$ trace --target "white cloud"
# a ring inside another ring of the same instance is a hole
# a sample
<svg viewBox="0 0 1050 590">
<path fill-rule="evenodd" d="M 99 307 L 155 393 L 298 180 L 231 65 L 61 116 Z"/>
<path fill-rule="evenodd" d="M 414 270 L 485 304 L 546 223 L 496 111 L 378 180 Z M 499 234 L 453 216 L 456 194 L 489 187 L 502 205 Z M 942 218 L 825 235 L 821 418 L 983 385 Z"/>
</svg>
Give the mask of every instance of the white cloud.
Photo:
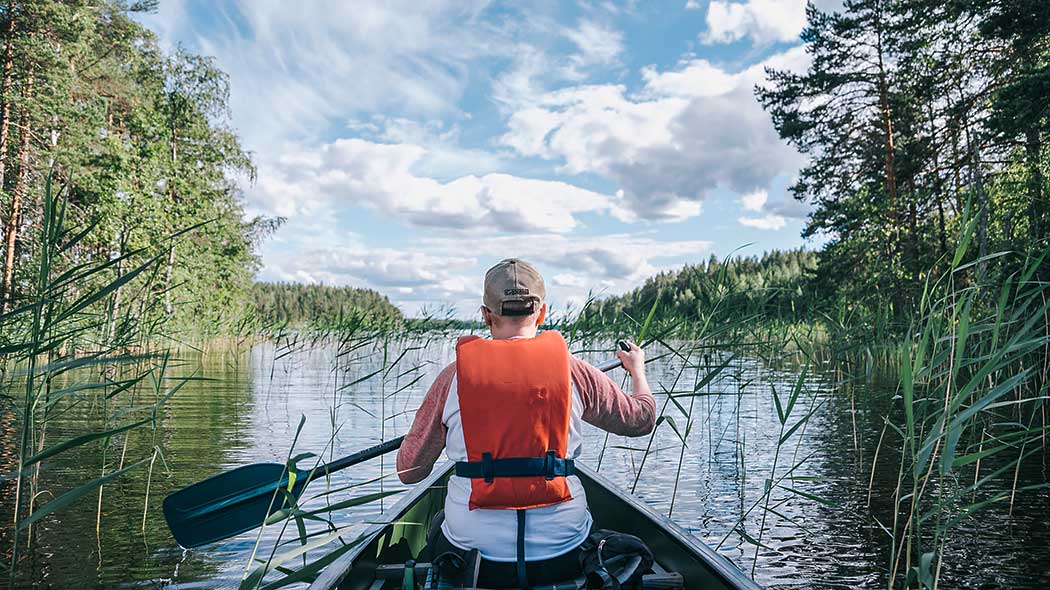
<svg viewBox="0 0 1050 590">
<path fill-rule="evenodd" d="M 787 196 L 782 196 L 770 202 L 768 191 L 760 190 L 742 195 L 739 201 L 743 209 L 750 214 L 738 218 L 739 223 L 746 226 L 767 230 L 779 230 L 785 227 L 788 219 L 803 219 L 807 217 L 811 210 L 810 206 Z"/>
<path fill-rule="evenodd" d="M 288 3 L 277 0 L 234 0 L 210 7 L 204 17 L 188 3 L 162 2 L 158 13 L 141 17 L 169 48 L 181 43 L 197 52 L 213 56 L 231 79 L 231 109 L 236 127 L 250 149 L 257 150 L 263 160 L 282 143 L 290 139 L 301 141 L 325 136 L 331 124 L 355 113 L 394 112 L 460 117 L 457 102 L 470 83 L 472 64 L 506 51 L 496 29 L 479 16 L 488 0 L 438 0 L 420 3 L 403 0 L 363 0 L 350 3 L 339 0 L 319 0 L 290 11 Z"/>
<path fill-rule="evenodd" d="M 646 234 L 616 234 L 596 236 L 549 234 L 526 234 L 519 236 L 475 236 L 468 239 L 473 251 L 489 253 L 492 263 L 506 257 L 513 256 L 536 262 L 544 276 L 554 276 L 550 269 L 560 269 L 588 279 L 595 288 L 623 289 L 665 268 L 660 260 L 674 260 L 677 266 L 684 260 L 698 260 L 712 249 L 712 242 L 705 240 L 658 240 Z M 463 247 L 467 238 L 424 238 L 420 244 L 435 252 L 454 252 Z"/>
<path fill-rule="evenodd" d="M 423 156 L 413 165 L 413 173 L 441 180 L 447 180 L 463 175 L 465 170 L 475 174 L 482 174 L 508 168 L 508 163 L 502 155 L 487 150 L 461 147 L 460 142 L 461 129 L 458 125 L 447 126 L 442 120 L 419 121 L 402 117 L 390 117 L 382 115 L 375 115 L 366 121 L 352 120 L 347 124 L 360 138 L 379 143 L 408 144 L 419 146 L 424 150 Z"/>
<path fill-rule="evenodd" d="M 703 259 L 710 253 L 713 243 L 703 240 L 662 241 L 645 234 L 623 234 L 589 237 L 547 233 L 535 233 L 512 236 L 484 234 L 421 238 L 396 249 L 367 245 L 361 235 L 341 236 L 334 232 L 312 241 L 297 251 L 279 247 L 272 248 L 262 277 L 267 280 L 282 280 L 373 288 L 390 296 L 393 301 L 409 313 L 450 304 L 457 308 L 461 317 L 470 317 L 480 303 L 483 271 L 503 257 L 517 256 L 535 263 L 547 281 L 548 301 L 562 309 L 567 304 L 580 305 L 589 291 L 602 296 L 627 291 L 655 273 Z"/>
<path fill-rule="evenodd" d="M 614 197 L 577 187 L 564 182 L 524 178 L 502 173 L 460 176 L 444 183 L 418 174 L 414 167 L 428 154 L 425 148 L 411 144 L 388 144 L 350 138 L 286 154 L 251 192 L 253 202 L 266 213 L 292 217 L 307 215 L 322 216 L 326 209 L 360 206 L 376 209 L 410 226 L 463 230 L 479 228 L 508 232 L 548 231 L 567 232 L 579 226 L 578 213 L 596 213 L 610 215 L 622 220 L 629 219 L 630 214 L 621 208 Z"/>
<path fill-rule="evenodd" d="M 797 42 L 802 31 L 807 23 L 806 14 L 807 0 L 746 0 L 739 2 L 728 0 L 711 0 L 706 16 L 707 30 L 698 37 L 702 42 L 710 44 L 734 42 L 749 37 L 754 45 L 763 46 L 778 42 Z M 827 12 L 841 10 L 842 0 L 812 0 L 818 9 Z M 688 0 L 696 9 L 701 7 L 692 0 Z"/>
<path fill-rule="evenodd" d="M 712 0 L 709 5 L 706 20 L 709 29 L 701 35 L 701 40 L 707 43 L 721 43 L 732 42 L 750 36 L 755 43 L 762 45 L 780 41 L 785 42 L 796 41 L 806 22 L 806 0 L 750 0 L 740 3 L 723 0 Z"/>
<path fill-rule="evenodd" d="M 695 59 L 685 63 L 681 69 L 662 72 L 651 66 L 643 69 L 642 76 L 645 81 L 645 91 L 651 97 L 660 97 L 675 96 L 688 98 L 695 97 L 716 97 L 733 91 L 740 83 L 740 75 L 728 72 L 702 59 Z"/>
<path fill-rule="evenodd" d="M 741 193 L 763 189 L 778 175 L 794 173 L 803 159 L 778 138 L 769 118 L 753 96 L 754 84 L 764 81 L 764 66 L 802 69 L 809 59 L 799 46 L 741 71 L 729 72 L 697 58 L 667 72 L 647 67 L 642 73 L 645 84 L 640 92 L 631 96 L 623 85 L 582 85 L 546 93 L 508 117 L 508 130 L 500 141 L 522 155 L 562 161 L 562 170 L 571 174 L 596 173 L 614 181 L 623 189 L 623 203 L 641 218 L 678 221 L 699 214 L 699 203 L 716 186 Z"/>
<path fill-rule="evenodd" d="M 745 194 L 741 198 L 741 203 L 745 210 L 754 211 L 761 211 L 768 199 L 768 193 L 764 190 L 760 190 Z"/>
<path fill-rule="evenodd" d="M 517 108 L 535 101 L 537 97 L 543 94 L 545 86 L 542 79 L 549 75 L 554 68 L 553 61 L 546 53 L 528 44 L 519 44 L 516 48 L 516 55 L 511 66 L 496 76 L 492 83 L 492 96 L 495 101 L 507 108 Z"/>
<path fill-rule="evenodd" d="M 564 34 L 578 49 L 577 53 L 569 58 L 579 66 L 584 67 L 592 65 L 606 65 L 615 63 L 623 50 L 623 36 L 621 32 L 592 21 L 583 21 L 575 28 L 566 30 Z"/>
<path fill-rule="evenodd" d="M 586 277 L 583 275 L 575 273 L 564 272 L 553 275 L 551 278 L 554 285 L 579 289 L 587 288 L 588 283 Z"/>
<path fill-rule="evenodd" d="M 531 16 L 528 33 L 520 36 L 527 38 L 513 42 L 508 49 L 511 64 L 492 81 L 492 98 L 509 112 L 532 105 L 550 89 L 565 83 L 579 83 L 594 73 L 617 67 L 624 49 L 623 32 L 593 20 L 581 20 L 576 26 L 570 27 L 542 18 Z M 552 52 L 548 47 L 552 39 L 563 39 L 572 44 L 574 50 L 567 53 Z"/>
<path fill-rule="evenodd" d="M 813 210 L 812 205 L 789 196 L 785 196 L 764 205 L 763 210 L 778 215 L 788 218 L 797 219 L 804 219 L 808 217 Z"/>
<path fill-rule="evenodd" d="M 273 281 L 291 281 L 314 284 L 343 285 L 374 289 L 389 296 L 393 302 L 409 313 L 416 313 L 424 304 L 431 307 L 467 299 L 476 285 L 468 279 L 477 259 L 467 255 L 444 252 L 438 255 L 419 249 L 369 247 L 356 238 L 348 241 L 335 240 L 322 246 L 298 251 L 277 250 L 271 253 L 261 279 Z"/>
<path fill-rule="evenodd" d="M 548 234 L 511 236 L 484 236 L 436 238 L 424 238 L 418 245 L 426 251 L 437 254 L 462 252 L 467 248 L 479 254 L 479 266 L 465 277 L 469 287 L 465 298 L 455 301 L 457 307 L 469 311 L 480 303 L 481 276 L 486 268 L 503 258 L 514 256 L 533 262 L 547 280 L 548 302 L 560 307 L 570 304 L 578 306 L 590 291 L 599 296 L 623 293 L 635 287 L 646 278 L 662 271 L 677 268 L 688 262 L 696 262 L 708 256 L 714 244 L 706 240 L 659 240 L 648 234 L 620 234 L 584 237 L 571 234 Z"/>
<path fill-rule="evenodd" d="M 541 265 L 555 303 L 580 302 L 586 292 L 623 293 L 654 273 L 706 258 L 714 246 L 707 240 L 664 240 L 657 233 L 601 235 L 609 227 L 594 220 L 684 220 L 700 215 L 704 198 L 717 188 L 735 192 L 745 209 L 739 223 L 773 230 L 804 214 L 804 206 L 776 197 L 770 179 L 794 172 L 801 159 L 780 142 L 752 93 L 765 65 L 796 69 L 806 63 L 799 47 L 738 70 L 692 56 L 676 65 L 643 67 L 640 88 L 628 89 L 624 64 L 633 48 L 619 25 L 645 15 L 634 8 L 586 2 L 569 23 L 557 19 L 565 12 L 555 5 L 490 9 L 487 0 L 415 2 L 407 0 L 317 0 L 301 11 L 276 0 L 229 0 L 204 13 L 176 0 L 162 3 L 158 15 L 142 17 L 169 49 L 181 44 L 193 52 L 216 56 L 217 65 L 231 76 L 233 122 L 259 166 L 259 181 L 246 189 L 249 214 L 281 215 L 289 220 L 263 248 L 264 278 L 372 287 L 388 294 L 409 312 L 449 301 L 470 315 L 477 307 L 483 270 L 504 256 L 520 255 Z M 727 14 L 714 26 L 708 2 L 687 0 L 686 10 L 706 10 L 710 30 L 719 40 L 750 39 L 759 44 L 787 38 L 792 7 L 770 0 L 713 1 Z M 558 173 L 585 177 L 588 188 L 548 179 Z M 380 220 L 369 228 L 360 218 Z"/>
<path fill-rule="evenodd" d="M 756 218 L 750 217 L 739 217 L 737 221 L 743 225 L 765 230 L 779 230 L 784 228 L 786 224 L 786 220 L 783 216 L 774 214 L 768 214 L 763 217 Z"/>
<path fill-rule="evenodd" d="M 445 292 L 458 292 L 459 288 L 451 273 L 455 268 L 463 268 L 473 262 L 471 258 L 443 256 L 437 257 L 425 252 L 354 246 L 307 251 L 308 262 L 303 265 L 301 260 L 296 266 L 298 272 L 308 272 L 313 282 L 344 282 L 348 279 L 356 279 L 364 283 L 384 290 L 390 286 L 407 293 L 413 293 L 418 289 L 438 286 Z"/>
</svg>

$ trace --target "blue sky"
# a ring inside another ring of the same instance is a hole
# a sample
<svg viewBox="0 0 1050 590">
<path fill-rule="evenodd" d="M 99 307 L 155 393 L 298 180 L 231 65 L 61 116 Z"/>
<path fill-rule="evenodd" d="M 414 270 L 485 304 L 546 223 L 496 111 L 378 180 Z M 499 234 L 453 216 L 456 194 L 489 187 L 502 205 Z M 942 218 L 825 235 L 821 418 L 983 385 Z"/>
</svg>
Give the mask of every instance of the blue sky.
<svg viewBox="0 0 1050 590">
<path fill-rule="evenodd" d="M 804 245 L 799 235 L 808 210 L 786 192 L 803 159 L 780 140 L 752 93 L 766 66 L 803 71 L 808 61 L 798 39 L 804 23 L 805 0 L 678 0 L 674 2 L 613 2 L 357 1 L 162 0 L 159 11 L 141 18 L 165 46 L 210 55 L 230 77 L 232 122 L 258 166 L 258 181 L 243 187 L 248 213 L 284 217 L 287 221 L 263 247 L 261 278 L 369 287 L 385 293 L 407 312 L 453 305 L 463 317 L 477 312 L 484 269 L 504 257 L 517 256 L 534 262 L 546 277 L 549 301 L 558 308 L 581 303 L 589 293 L 622 293 L 659 271 L 742 249 L 745 254 Z"/>
</svg>

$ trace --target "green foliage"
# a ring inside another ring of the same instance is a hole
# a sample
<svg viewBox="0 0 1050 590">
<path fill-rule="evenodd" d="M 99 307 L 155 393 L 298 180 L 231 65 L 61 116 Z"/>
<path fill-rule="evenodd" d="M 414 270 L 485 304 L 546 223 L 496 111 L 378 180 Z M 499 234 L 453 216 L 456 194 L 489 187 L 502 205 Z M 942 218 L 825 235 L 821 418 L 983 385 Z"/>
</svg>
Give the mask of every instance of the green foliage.
<svg viewBox="0 0 1050 590">
<path fill-rule="evenodd" d="M 371 322 L 385 322 L 404 319 L 401 312 L 387 297 L 369 289 L 288 283 L 277 283 L 257 282 L 252 287 L 251 292 L 258 318 L 266 323 L 299 326 L 310 324 L 317 325 L 337 325 L 350 316 L 362 316 Z"/>
<path fill-rule="evenodd" d="M 1042 0 L 950 2 L 926 0 L 847 0 L 840 13 L 828 14 L 810 5 L 804 39 L 812 59 L 805 73 L 771 70 L 757 93 L 782 137 L 811 158 L 792 190 L 795 196 L 815 207 L 804 234 L 831 238 L 819 257 L 818 285 L 822 292 L 843 294 L 851 303 L 875 309 L 891 305 L 899 318 L 907 316 L 920 294 L 922 281 L 948 270 L 955 236 L 968 234 L 959 226 L 965 204 L 972 201 L 975 208 L 972 259 L 1005 249 L 1035 254 L 1045 247 L 1050 229 L 1050 209 L 1047 205 L 1047 134 L 1050 129 L 1050 8 Z M 981 265 L 981 270 L 1004 278 L 1016 270 L 1016 259 L 1002 259 Z"/>
<path fill-rule="evenodd" d="M 903 578 L 906 587 L 935 588 L 954 528 L 983 508 L 997 502 L 1012 502 L 1018 492 L 1050 486 L 1047 482 L 1018 488 L 1017 475 L 1026 459 L 1041 449 L 1046 427 L 1042 414 L 1047 390 L 1046 374 L 1034 369 L 1043 365 L 1050 336 L 1047 324 L 1047 283 L 1031 279 L 1050 250 L 1038 257 L 1018 262 L 1019 272 L 1001 284 L 976 281 L 966 273 L 974 271 L 983 260 L 957 264 L 928 284 L 907 336 L 895 347 L 901 370 L 900 396 L 893 399 L 895 423 L 887 421 L 897 435 L 896 445 L 901 465 L 889 467 L 897 474 L 896 510 L 892 533 L 897 550 L 890 557 L 891 579 Z M 986 310 L 980 308 L 981 300 L 997 302 Z M 966 222 L 966 233 L 975 233 L 975 224 Z M 993 468 L 981 468 L 981 460 L 991 461 Z M 959 243 L 970 243 L 970 237 L 962 235 Z M 997 253 L 987 257 L 1007 257 Z"/>
<path fill-rule="evenodd" d="M 889 587 L 936 589 L 952 529 L 984 506 L 1015 498 L 1019 468 L 1042 440 L 1046 389 L 1048 241 L 1050 234 L 1047 139 L 1050 121 L 1050 4 L 1042 0 L 942 2 L 931 0 L 846 0 L 840 13 L 827 15 L 810 5 L 804 38 L 811 60 L 806 72 L 769 71 L 767 85 L 756 90 L 781 136 L 811 158 L 792 191 L 814 207 L 805 235 L 823 234 L 831 238 L 820 255 L 812 290 L 832 303 L 819 310 L 834 342 L 872 359 L 873 347 L 884 347 L 883 361 L 900 368 L 902 386 L 886 423 L 898 436 L 888 443 L 900 460 L 894 514 L 890 528 Z M 980 460 L 996 455 L 996 469 L 981 471 Z"/>
<path fill-rule="evenodd" d="M 178 328 L 217 329 L 243 315 L 258 262 L 253 246 L 274 223 L 262 219 L 246 222 L 236 180 L 254 178 L 253 165 L 230 127 L 227 106 L 229 99 L 228 79 L 210 59 L 178 51 L 168 56 L 158 46 L 152 33 L 136 22 L 128 11 L 149 8 L 149 4 L 103 0 L 69 3 L 50 0 L 20 0 L 0 6 L 0 59 L 4 60 L 0 120 L 4 141 L 0 141 L 0 214 L 4 223 L 2 300 L 6 309 L 19 306 L 27 296 L 43 247 L 32 230 L 40 224 L 44 178 L 50 175 L 69 192 L 66 225 L 86 231 L 83 239 L 72 246 L 72 258 L 79 264 L 113 261 L 92 280 L 107 284 L 142 263 L 144 250 L 188 228 L 195 228 L 160 252 L 158 267 L 119 286 L 94 309 L 117 317 L 135 300 L 140 314 L 154 306 L 142 304 L 149 298 L 163 304 L 151 321 Z M 107 327 L 111 335 L 121 328 L 113 323 Z M 79 284 L 75 288 L 89 290 L 93 284 Z"/>
<path fill-rule="evenodd" d="M 35 241 L 40 248 L 18 306 L 0 316 L 0 416 L 8 419 L 11 460 L 0 478 L 11 495 L 8 517 L 12 518 L 10 531 L 0 539 L 0 551 L 12 587 L 29 568 L 23 566 L 35 536 L 53 527 L 47 520 L 74 506 L 83 509 L 86 498 L 96 498 L 99 523 L 103 520 L 101 499 L 104 488 L 133 470 L 148 470 L 151 475 L 162 453 L 158 440 L 159 416 L 164 405 L 187 381 L 167 375 L 169 357 L 163 352 L 128 354 L 127 349 L 146 350 L 157 335 L 148 319 L 155 316 L 156 299 L 145 297 L 118 313 L 106 304 L 122 287 L 154 275 L 164 258 L 161 244 L 133 256 L 142 262 L 118 275 L 111 272 L 116 262 L 105 259 L 76 260 L 81 247 L 95 237 L 91 231 L 75 231 L 67 225 L 71 208 L 67 197 L 54 194 L 48 177 L 42 197 L 39 224 Z M 92 448 L 99 461 L 99 475 L 84 482 L 65 477 L 59 485 L 41 483 L 40 475 L 58 456 L 85 448 Z M 49 422 L 76 407 L 91 407 L 101 424 L 85 433 L 58 436 Z M 148 443 L 144 452 L 128 451 L 128 440 L 134 437 Z M 142 398 L 152 392 L 152 401 Z M 77 343 L 91 350 L 77 349 Z"/>
<path fill-rule="evenodd" d="M 654 311 L 659 324 L 678 320 L 687 329 L 692 325 L 697 333 L 711 317 L 716 306 L 721 311 L 715 319 L 719 322 L 736 322 L 743 318 L 756 316 L 806 319 L 817 300 L 810 286 L 810 280 L 817 266 L 818 255 L 811 251 L 799 249 L 787 251 L 772 251 L 761 256 L 739 257 L 723 261 L 713 256 L 709 260 L 674 271 L 661 273 L 648 279 L 642 286 L 626 294 L 592 301 L 583 312 L 578 323 L 582 325 L 617 325 L 625 315 L 634 318 L 640 326 Z M 626 334 L 638 329 L 623 329 Z"/>
</svg>

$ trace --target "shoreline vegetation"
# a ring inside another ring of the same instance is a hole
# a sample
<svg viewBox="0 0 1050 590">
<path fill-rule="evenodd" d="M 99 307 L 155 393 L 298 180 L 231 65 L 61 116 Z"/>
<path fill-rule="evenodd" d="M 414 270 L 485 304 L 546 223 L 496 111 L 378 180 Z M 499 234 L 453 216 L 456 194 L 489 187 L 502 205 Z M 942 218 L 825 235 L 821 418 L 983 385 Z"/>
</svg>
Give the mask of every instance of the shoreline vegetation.
<svg viewBox="0 0 1050 590">
<path fill-rule="evenodd" d="M 821 251 L 796 250 L 707 260 L 652 277 L 629 294 L 593 297 L 582 309 L 553 313 L 548 326 L 562 329 L 576 350 L 626 335 L 681 360 L 679 378 L 662 393 L 659 429 L 673 429 L 684 444 L 693 422 L 693 400 L 741 354 L 796 367 L 802 377 L 817 364 L 837 370 L 842 388 L 878 373 L 896 375 L 897 388 L 883 399 L 856 402 L 877 410 L 883 432 L 876 446 L 857 453 L 871 475 L 890 473 L 897 483 L 889 519 L 871 517 L 885 534 L 888 558 L 877 577 L 886 588 L 937 590 L 954 532 L 990 505 L 1006 504 L 1049 483 L 1018 484 L 1023 464 L 1046 457 L 1050 388 L 1050 148 L 1050 4 L 1041 0 L 949 2 L 850 0 L 837 16 L 810 7 L 804 39 L 812 60 L 805 73 L 769 70 L 767 84 L 755 91 L 782 137 L 810 159 L 791 191 L 812 208 L 804 235 L 830 238 Z M 0 331 L 0 572 L 12 588 L 31 583 L 25 564 L 45 523 L 71 508 L 96 512 L 96 533 L 106 526 L 105 494 L 130 471 L 146 473 L 140 529 L 161 501 L 149 485 L 168 475 L 163 422 L 167 402 L 199 374 L 178 360 L 178 349 L 217 339 L 241 351 L 259 339 L 271 340 L 279 356 L 328 342 L 336 346 L 341 396 L 376 380 L 396 393 L 426 377 L 426 369 L 391 353 L 392 343 L 425 342 L 479 326 L 444 313 L 408 319 L 379 292 L 333 286 L 255 283 L 259 245 L 283 220 L 245 217 L 239 185 L 254 181 L 254 165 L 229 125 L 227 78 L 208 57 L 161 51 L 153 34 L 134 20 L 134 11 L 156 8 L 153 2 L 19 0 L 0 4 L 0 213 L 3 223 Z M 807 391 L 801 377 L 793 391 L 770 391 L 780 426 L 776 462 L 752 511 L 763 514 L 758 528 L 733 530 L 759 561 L 779 496 L 796 494 L 825 505 L 792 475 L 800 464 L 786 457 L 823 403 Z M 348 546 L 341 530 L 319 539 L 309 536 L 303 520 L 319 514 L 288 505 L 280 525 L 299 534 L 246 567 L 245 588 L 275 588 L 306 579 Z M 97 451 L 97 477 L 44 488 L 41 475 L 51 459 L 84 447 Z M 56 435 L 48 425 L 74 408 L 91 411 L 98 421 L 77 435 Z M 379 371 L 350 378 L 349 365 L 360 356 L 379 361 Z M 641 478 L 651 448 L 645 448 L 634 477 Z M 329 510 L 355 505 L 353 498 L 332 503 Z"/>
</svg>

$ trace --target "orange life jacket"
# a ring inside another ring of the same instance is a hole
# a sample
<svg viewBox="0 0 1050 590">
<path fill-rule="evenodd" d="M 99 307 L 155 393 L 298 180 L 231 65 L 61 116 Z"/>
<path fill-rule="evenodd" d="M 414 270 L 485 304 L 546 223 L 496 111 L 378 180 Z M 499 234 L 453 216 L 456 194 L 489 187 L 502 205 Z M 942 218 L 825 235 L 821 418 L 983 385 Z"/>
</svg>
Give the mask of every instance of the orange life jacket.
<svg viewBox="0 0 1050 590">
<path fill-rule="evenodd" d="M 472 336 L 460 338 L 457 344 L 457 387 L 462 425 L 468 461 L 456 464 L 456 475 L 472 478 L 469 508 L 508 509 L 522 510 L 561 503 L 572 499 L 565 477 L 575 473 L 572 459 L 565 459 L 569 436 L 572 392 L 568 347 L 559 332 L 546 331 L 531 339 L 490 340 Z"/>
</svg>

